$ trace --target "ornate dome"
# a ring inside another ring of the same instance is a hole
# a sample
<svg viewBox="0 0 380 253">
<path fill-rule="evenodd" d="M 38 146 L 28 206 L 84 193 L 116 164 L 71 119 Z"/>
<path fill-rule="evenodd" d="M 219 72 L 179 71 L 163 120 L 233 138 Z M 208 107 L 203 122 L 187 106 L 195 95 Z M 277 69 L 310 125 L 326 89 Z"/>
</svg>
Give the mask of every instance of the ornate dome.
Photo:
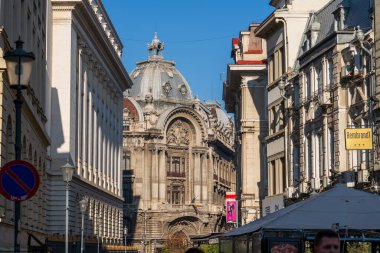
<svg viewBox="0 0 380 253">
<path fill-rule="evenodd" d="M 165 61 L 163 56 L 164 44 L 158 38 L 156 32 L 154 38 L 151 43 L 147 45 L 148 51 L 148 60 L 137 63 L 137 67 L 131 72 L 131 77 L 133 82 L 133 86 L 129 91 L 129 95 L 138 101 L 145 100 L 145 96 L 149 94 L 153 95 L 153 101 L 158 100 L 177 103 L 183 101 L 188 101 L 193 99 L 190 88 L 187 82 L 180 72 L 176 69 L 174 61 Z"/>
</svg>

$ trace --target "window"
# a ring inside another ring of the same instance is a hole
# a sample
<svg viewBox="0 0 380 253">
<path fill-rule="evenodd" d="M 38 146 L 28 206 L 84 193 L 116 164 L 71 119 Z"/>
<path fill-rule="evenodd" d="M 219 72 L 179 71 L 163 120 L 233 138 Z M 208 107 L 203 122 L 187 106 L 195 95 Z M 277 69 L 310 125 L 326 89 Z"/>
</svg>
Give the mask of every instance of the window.
<svg viewBox="0 0 380 253">
<path fill-rule="evenodd" d="M 317 90 L 319 94 L 320 93 L 323 91 L 323 75 L 322 66 L 317 66 L 315 69 L 315 83 L 314 81 L 316 92 Z"/>
<path fill-rule="evenodd" d="M 279 123 L 278 121 L 279 126 L 279 130 L 281 130 L 285 128 L 285 115 L 284 102 L 282 102 L 279 106 L 278 110 L 279 112 Z"/>
<path fill-rule="evenodd" d="M 334 132 L 333 128 L 330 128 L 328 129 L 329 133 L 329 169 L 332 170 L 334 169 Z"/>
<path fill-rule="evenodd" d="M 311 97 L 311 76 L 310 72 L 307 72 L 305 75 L 305 81 L 304 83 L 306 87 L 305 86 L 306 96 L 306 100 L 309 100 Z"/>
<path fill-rule="evenodd" d="M 129 131 L 130 129 L 130 121 L 128 117 L 124 116 L 123 119 L 123 131 Z"/>
<path fill-rule="evenodd" d="M 312 145 L 311 136 L 308 136 L 307 139 L 307 162 L 306 166 L 307 174 L 307 179 L 308 181 L 311 180 L 312 176 L 312 169 L 313 171 L 312 164 Z"/>
<path fill-rule="evenodd" d="M 280 160 L 280 168 L 282 180 L 281 184 L 282 183 L 281 191 L 284 192 L 285 192 L 286 186 L 287 188 L 287 174 L 285 160 L 286 159 L 282 158 Z"/>
<path fill-rule="evenodd" d="M 286 68 L 285 63 L 286 65 L 285 58 L 285 51 L 284 47 L 279 47 L 281 48 L 276 49 L 273 53 L 269 58 L 269 79 L 270 83 L 271 83 L 276 80 L 280 77 L 286 72 Z"/>
<path fill-rule="evenodd" d="M 274 105 L 270 110 L 270 119 L 269 123 L 270 125 L 270 133 L 272 134 L 276 132 L 276 120 L 277 122 L 276 115 L 276 108 Z"/>
<path fill-rule="evenodd" d="M 327 86 L 330 90 L 333 86 L 334 80 L 334 72 L 333 74 L 334 66 L 332 58 L 331 60 L 330 58 L 327 62 L 327 73 L 328 71 L 327 80 Z"/>
<path fill-rule="evenodd" d="M 295 185 L 296 185 L 300 178 L 299 177 L 299 172 L 300 154 L 300 149 L 299 145 L 294 145 L 293 148 L 293 176 Z"/>
<path fill-rule="evenodd" d="M 130 154 L 127 152 L 123 152 L 123 170 L 129 170 L 131 169 L 130 164 Z"/>
<path fill-rule="evenodd" d="M 168 191 L 167 196 L 168 194 L 168 202 L 171 204 L 176 204 L 176 205 L 180 204 L 184 204 L 185 194 L 184 190 L 184 186 L 182 185 L 173 184 L 168 187 Z"/>
<path fill-rule="evenodd" d="M 323 145 L 323 135 L 321 134 L 317 136 L 317 143 L 318 143 L 317 147 L 318 151 L 317 162 L 317 166 L 315 167 L 319 168 L 319 177 L 322 177 L 324 174 L 323 170 L 324 168 L 324 162 Z"/>
<path fill-rule="evenodd" d="M 185 161 L 186 161 L 184 157 L 180 157 L 174 156 L 173 157 L 169 157 L 167 160 L 167 176 L 170 177 L 185 177 Z"/>
<path fill-rule="evenodd" d="M 270 162 L 270 168 L 272 176 L 272 181 L 271 179 L 272 187 L 272 195 L 275 195 L 276 193 L 276 184 L 277 186 L 276 179 L 276 175 L 275 160 L 274 160 Z"/>
</svg>

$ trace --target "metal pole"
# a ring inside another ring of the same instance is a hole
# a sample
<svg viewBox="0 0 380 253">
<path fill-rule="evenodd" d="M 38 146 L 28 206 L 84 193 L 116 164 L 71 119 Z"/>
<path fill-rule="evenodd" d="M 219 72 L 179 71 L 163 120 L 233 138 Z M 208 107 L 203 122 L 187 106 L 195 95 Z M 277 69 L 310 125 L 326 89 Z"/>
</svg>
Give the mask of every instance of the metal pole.
<svg viewBox="0 0 380 253">
<path fill-rule="evenodd" d="M 82 212 L 81 221 L 81 253 L 85 252 L 84 251 L 84 212 Z"/>
<path fill-rule="evenodd" d="M 22 90 L 20 85 L 18 85 L 17 88 L 16 99 L 14 100 L 16 112 L 16 121 L 15 142 L 15 159 L 20 161 L 21 157 L 21 111 L 23 102 L 21 98 Z M 20 220 L 21 206 L 19 201 L 18 201 L 16 202 L 15 203 L 15 211 L 14 232 L 14 252 L 16 253 L 20 253 L 20 243 L 19 238 L 20 224 Z M 20 79 L 19 82 L 20 84 Z"/>
<path fill-rule="evenodd" d="M 97 237 L 97 253 L 99 253 L 99 234 Z"/>
<path fill-rule="evenodd" d="M 66 186 L 65 190 L 66 194 L 66 199 L 65 216 L 65 253 L 66 253 L 70 252 L 68 250 L 68 218 L 69 202 L 68 200 L 69 196 L 69 182 L 66 182 Z"/>
<path fill-rule="evenodd" d="M 126 233 L 124 236 L 124 241 L 125 251 L 124 249 L 125 253 L 126 253 Z"/>
<path fill-rule="evenodd" d="M 144 253 L 146 253 L 146 224 L 147 226 L 146 221 L 146 210 L 144 210 Z"/>
</svg>

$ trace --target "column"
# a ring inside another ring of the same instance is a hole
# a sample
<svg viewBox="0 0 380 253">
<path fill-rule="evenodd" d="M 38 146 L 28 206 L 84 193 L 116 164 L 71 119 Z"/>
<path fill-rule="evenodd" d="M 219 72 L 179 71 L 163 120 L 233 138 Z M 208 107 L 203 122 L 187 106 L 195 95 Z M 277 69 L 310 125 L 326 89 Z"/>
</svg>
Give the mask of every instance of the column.
<svg viewBox="0 0 380 253">
<path fill-rule="evenodd" d="M 151 201 L 151 176 L 152 154 L 151 156 L 152 153 L 150 149 L 148 148 L 147 147 L 144 151 L 142 158 L 145 162 L 142 167 L 144 171 L 144 178 L 143 182 L 144 192 L 144 198 L 143 196 L 144 202 L 144 209 L 148 209 L 146 208 L 150 207 Z"/>
<path fill-rule="evenodd" d="M 83 122 L 82 116 L 83 98 L 82 100 L 83 84 L 82 76 L 83 78 L 82 67 L 82 57 L 83 57 L 82 53 L 83 49 L 79 47 L 78 66 L 78 79 L 77 100 L 77 123 L 78 121 L 77 128 L 77 174 L 81 176 L 81 171 L 83 158 L 82 153 L 82 120 Z"/>
<path fill-rule="evenodd" d="M 166 149 L 163 147 L 162 147 L 159 152 L 159 201 L 160 203 L 165 202 L 166 198 L 166 168 L 165 155 Z"/>
<path fill-rule="evenodd" d="M 207 154 L 205 153 L 204 152 L 201 156 L 201 162 L 202 180 L 202 195 L 201 200 L 203 203 L 207 203 L 208 199 L 208 190 L 209 192 L 208 184 L 209 186 L 208 179 L 208 173 L 207 158 Z"/>
<path fill-rule="evenodd" d="M 201 197 L 201 178 L 200 157 L 200 153 L 197 151 L 193 153 L 194 161 L 194 196 L 192 197 L 197 197 L 198 201 Z"/>
<path fill-rule="evenodd" d="M 159 195 L 159 180 L 158 161 L 158 151 L 157 147 L 153 147 L 151 150 L 152 160 L 152 165 L 151 169 L 152 173 L 152 190 L 151 188 L 152 195 L 152 199 L 153 203 L 151 204 L 155 205 L 157 204 Z"/>
</svg>

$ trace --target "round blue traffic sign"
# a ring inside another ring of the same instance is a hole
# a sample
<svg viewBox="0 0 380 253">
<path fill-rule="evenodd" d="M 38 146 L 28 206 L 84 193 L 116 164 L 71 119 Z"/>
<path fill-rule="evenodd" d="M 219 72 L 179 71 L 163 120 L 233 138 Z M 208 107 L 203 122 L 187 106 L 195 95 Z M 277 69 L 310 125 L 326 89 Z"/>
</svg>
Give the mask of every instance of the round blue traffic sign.
<svg viewBox="0 0 380 253">
<path fill-rule="evenodd" d="M 35 167 L 31 164 L 25 161 L 21 160 L 15 160 L 5 164 L 0 171 L 0 193 L 6 198 L 13 201 L 17 202 L 29 199 L 35 194 L 38 189 L 40 180 L 38 172 Z"/>
</svg>

